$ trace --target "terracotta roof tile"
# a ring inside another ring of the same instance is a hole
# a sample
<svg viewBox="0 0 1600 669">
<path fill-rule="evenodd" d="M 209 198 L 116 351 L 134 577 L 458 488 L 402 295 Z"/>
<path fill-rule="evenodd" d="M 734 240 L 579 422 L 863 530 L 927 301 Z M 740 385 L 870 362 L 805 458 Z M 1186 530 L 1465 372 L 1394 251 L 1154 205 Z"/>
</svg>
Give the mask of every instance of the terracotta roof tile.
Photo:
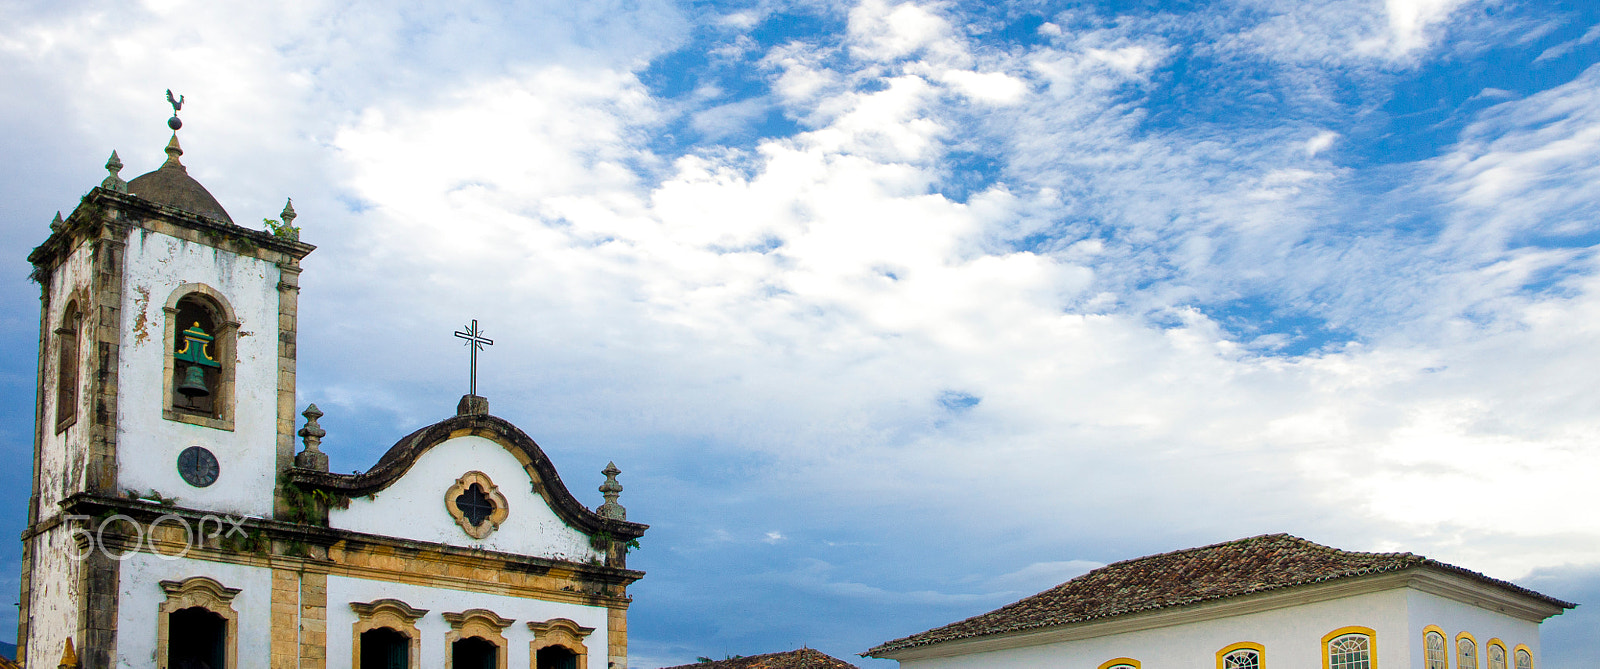
<svg viewBox="0 0 1600 669">
<path fill-rule="evenodd" d="M 1338 550 L 1285 534 L 1271 534 L 1113 563 L 1038 594 L 990 612 L 935 629 L 881 644 L 863 654 L 872 657 L 884 652 L 954 640 L 1063 625 L 1327 581 L 1426 566 L 1464 576 L 1565 608 L 1575 606 L 1515 585 L 1410 553 L 1363 553 Z"/>
<path fill-rule="evenodd" d="M 792 651 L 683 665 L 664 669 L 859 669 L 855 666 L 813 649 L 801 649 Z"/>
</svg>

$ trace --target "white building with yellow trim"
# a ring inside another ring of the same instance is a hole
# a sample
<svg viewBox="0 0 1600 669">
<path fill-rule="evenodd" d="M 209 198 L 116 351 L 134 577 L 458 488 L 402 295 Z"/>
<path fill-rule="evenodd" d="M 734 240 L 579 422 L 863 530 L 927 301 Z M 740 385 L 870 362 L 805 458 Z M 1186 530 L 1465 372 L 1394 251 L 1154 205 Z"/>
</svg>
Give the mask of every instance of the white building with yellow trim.
<svg viewBox="0 0 1600 669">
<path fill-rule="evenodd" d="M 1361 553 L 1338 550 L 1279 533 L 1129 560 L 1097 569 L 1054 588 L 985 614 L 879 645 L 864 655 L 897 660 L 904 669 L 1179 669 L 1214 665 L 1221 669 L 1538 669 L 1540 627 L 1544 620 L 1576 605 L 1471 571 L 1408 553 Z"/>
<path fill-rule="evenodd" d="M 314 247 L 300 241 L 291 206 L 268 231 L 241 228 L 182 164 L 175 117 L 165 165 L 128 183 L 120 178 L 121 161 L 113 152 L 108 175 L 65 219 L 58 215 L 47 239 L 28 256 L 42 292 L 33 484 L 24 541 L 18 646 L 26 667 L 54 667 L 71 647 L 83 669 L 161 668 L 612 669 L 627 668 L 627 586 L 644 575 L 626 567 L 627 551 L 648 527 L 625 520 L 614 466 L 602 471 L 605 502 L 592 511 L 573 497 L 540 447 L 513 424 L 488 414 L 488 400 L 469 394 L 447 418 L 401 439 L 366 473 L 330 474 L 315 405 L 302 412 L 296 402 L 296 343 L 300 262 Z"/>
</svg>

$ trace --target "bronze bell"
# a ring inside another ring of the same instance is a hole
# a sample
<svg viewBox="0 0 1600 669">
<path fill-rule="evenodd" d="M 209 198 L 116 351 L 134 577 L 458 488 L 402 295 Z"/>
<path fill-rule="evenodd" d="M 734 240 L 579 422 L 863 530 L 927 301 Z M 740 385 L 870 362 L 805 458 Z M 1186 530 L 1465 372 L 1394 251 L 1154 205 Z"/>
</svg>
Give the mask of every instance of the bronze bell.
<svg viewBox="0 0 1600 669">
<path fill-rule="evenodd" d="M 192 399 L 198 397 L 203 397 L 211 394 L 204 381 L 204 369 L 198 365 L 191 365 L 187 367 L 183 382 L 178 386 L 177 391 L 181 394 Z"/>
</svg>

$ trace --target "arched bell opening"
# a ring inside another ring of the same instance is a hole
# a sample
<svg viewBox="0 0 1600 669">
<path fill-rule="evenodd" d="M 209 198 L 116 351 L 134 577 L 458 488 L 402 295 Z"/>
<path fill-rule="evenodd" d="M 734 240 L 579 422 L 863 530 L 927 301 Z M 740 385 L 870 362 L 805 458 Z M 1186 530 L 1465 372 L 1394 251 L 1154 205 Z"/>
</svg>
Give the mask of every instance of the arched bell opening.
<svg viewBox="0 0 1600 669">
<path fill-rule="evenodd" d="M 217 340 L 219 319 L 216 308 L 198 296 L 188 296 L 178 301 L 173 349 L 175 359 L 173 389 L 170 400 L 174 409 L 209 417 L 216 417 L 217 401 L 222 376 L 221 345 Z"/>
<path fill-rule="evenodd" d="M 174 291 L 164 308 L 166 315 L 166 366 L 163 416 L 171 420 L 227 430 L 233 430 L 233 408 L 237 335 L 239 326 L 228 302 L 218 291 L 202 284 L 185 284 Z"/>
</svg>

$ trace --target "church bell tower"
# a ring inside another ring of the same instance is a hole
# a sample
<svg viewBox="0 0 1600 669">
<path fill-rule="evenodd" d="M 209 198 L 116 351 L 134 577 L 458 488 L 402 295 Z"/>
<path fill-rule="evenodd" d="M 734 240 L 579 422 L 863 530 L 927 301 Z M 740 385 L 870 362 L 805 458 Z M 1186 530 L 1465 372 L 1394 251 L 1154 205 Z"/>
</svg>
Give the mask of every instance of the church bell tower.
<svg viewBox="0 0 1600 669">
<path fill-rule="evenodd" d="M 106 514 L 105 500 L 137 500 L 267 519 L 283 514 L 281 472 L 293 465 L 298 281 L 301 260 L 315 247 L 299 241 L 291 204 L 265 232 L 236 225 L 221 204 L 186 171 L 178 138 L 180 100 L 168 95 L 174 110 L 164 164 L 126 183 L 118 174 L 124 165 L 115 151 L 106 165 L 109 175 L 66 217 L 56 214 L 47 239 L 28 256 L 42 291 L 33 478 L 24 548 L 18 656 L 29 666 L 55 666 L 65 644 L 73 638 L 83 667 L 110 667 L 115 637 L 119 560 L 98 550 L 84 515 Z"/>
</svg>

